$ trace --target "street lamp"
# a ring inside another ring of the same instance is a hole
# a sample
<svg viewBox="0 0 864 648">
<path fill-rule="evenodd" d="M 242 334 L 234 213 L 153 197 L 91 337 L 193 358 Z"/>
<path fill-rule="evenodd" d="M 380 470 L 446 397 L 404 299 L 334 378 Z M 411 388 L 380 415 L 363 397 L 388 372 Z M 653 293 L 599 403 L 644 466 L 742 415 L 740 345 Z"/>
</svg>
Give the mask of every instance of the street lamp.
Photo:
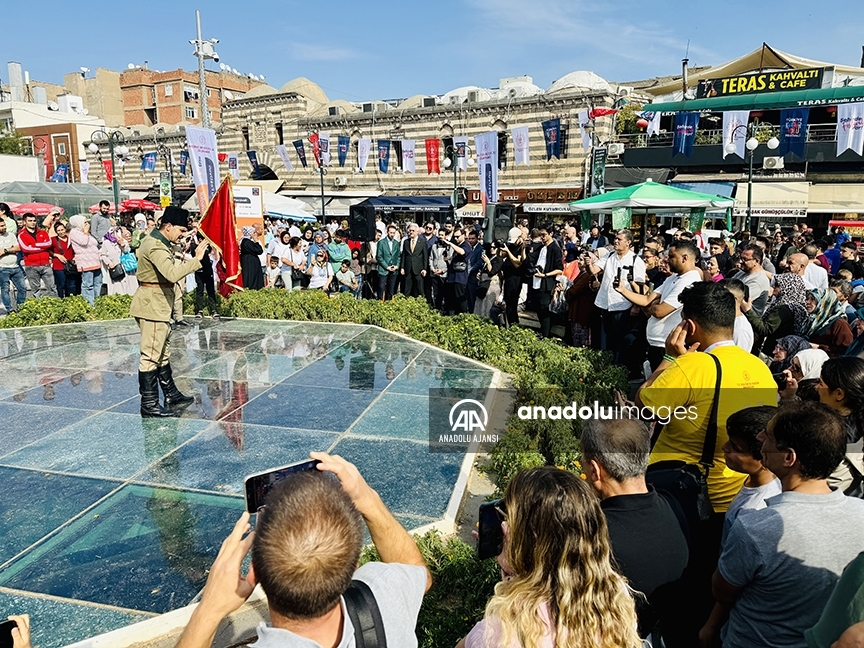
<svg viewBox="0 0 864 648">
<path fill-rule="evenodd" d="M 169 171 L 170 183 L 170 195 L 171 205 L 174 205 L 174 186 L 173 163 L 173 153 L 172 149 L 163 143 L 158 143 L 157 148 L 158 154 L 164 158 Z M 160 192 L 161 194 L 161 187 Z"/>
<path fill-rule="evenodd" d="M 326 220 L 324 184 L 324 177 L 326 174 L 326 170 L 322 159 L 319 163 L 318 170 L 320 178 L 321 206 L 322 224 L 326 226 Z"/>
<path fill-rule="evenodd" d="M 108 132 L 101 128 L 94 131 L 91 135 L 91 141 L 87 149 L 92 153 L 97 154 L 100 150 L 97 142 L 107 142 L 111 159 L 112 184 L 114 201 L 114 207 L 115 217 L 119 217 L 119 197 L 120 187 L 119 180 L 116 173 L 115 155 L 124 156 L 128 154 L 129 150 L 125 143 L 125 138 L 122 132 L 118 130 Z"/>
<path fill-rule="evenodd" d="M 730 136 L 730 140 L 725 147 L 726 154 L 735 154 L 737 150 L 735 142 L 736 138 L 736 133 L 741 129 L 745 129 L 748 137 L 745 143 L 745 147 L 749 153 L 748 170 L 748 186 L 746 216 L 744 229 L 749 231 L 751 218 L 752 203 L 753 168 L 755 152 L 760 143 L 756 136 L 757 128 L 762 125 L 772 128 L 770 124 L 763 122 L 760 124 L 756 122 L 752 122 L 748 124 L 742 124 L 732 129 Z M 777 149 L 780 143 L 778 138 L 774 136 L 772 131 L 772 135 L 766 143 L 767 147 L 771 150 Z"/>
<path fill-rule="evenodd" d="M 468 145 L 459 143 L 445 146 L 445 153 L 446 157 L 443 163 L 445 169 L 453 168 L 453 191 L 451 197 L 451 203 L 454 209 L 454 217 L 458 198 L 458 172 L 459 168 L 458 159 L 460 155 L 468 158 L 466 162 L 468 167 L 473 167 L 475 163 L 474 158 L 468 157 Z"/>
<path fill-rule="evenodd" d="M 200 98 L 201 126 L 205 128 L 210 128 L 211 124 L 208 106 L 206 80 L 204 63 L 207 58 L 219 63 L 219 56 L 214 48 L 215 44 L 219 42 L 218 39 L 202 40 L 200 11 L 196 10 L 197 40 L 191 40 L 188 42 L 196 47 L 193 53 L 198 59 L 199 89 Z"/>
</svg>

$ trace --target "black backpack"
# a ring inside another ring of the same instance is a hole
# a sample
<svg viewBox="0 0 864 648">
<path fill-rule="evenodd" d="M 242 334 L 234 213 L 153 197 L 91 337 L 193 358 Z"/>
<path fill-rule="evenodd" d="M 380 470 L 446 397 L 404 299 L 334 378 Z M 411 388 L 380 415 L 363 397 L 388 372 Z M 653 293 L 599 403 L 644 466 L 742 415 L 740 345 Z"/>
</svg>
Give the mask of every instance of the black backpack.
<svg viewBox="0 0 864 648">
<path fill-rule="evenodd" d="M 386 648 L 386 639 L 382 619 L 378 605 L 370 588 L 364 581 L 353 580 L 343 595 L 346 603 L 346 610 L 354 628 L 356 648 Z"/>
</svg>

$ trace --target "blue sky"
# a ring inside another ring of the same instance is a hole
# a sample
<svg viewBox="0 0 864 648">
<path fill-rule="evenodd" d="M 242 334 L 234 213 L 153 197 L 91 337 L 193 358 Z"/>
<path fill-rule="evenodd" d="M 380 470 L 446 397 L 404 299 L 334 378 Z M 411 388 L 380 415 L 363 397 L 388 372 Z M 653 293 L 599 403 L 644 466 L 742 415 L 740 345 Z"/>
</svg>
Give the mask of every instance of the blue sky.
<svg viewBox="0 0 864 648">
<path fill-rule="evenodd" d="M 268 83 L 276 87 L 295 77 L 305 76 L 322 86 L 330 98 L 354 101 L 444 93 L 461 85 L 497 86 L 499 78 L 527 74 L 542 88 L 570 71 L 588 69 L 612 81 L 625 81 L 678 72 L 689 40 L 690 64 L 707 65 L 722 63 L 759 47 L 763 41 L 781 50 L 818 60 L 858 66 L 864 41 L 864 12 L 835 13 L 828 4 L 789 0 L 782 2 L 689 2 L 619 0 L 615 3 L 580 0 L 441 0 L 434 2 L 379 0 L 281 1 L 187 3 L 182 0 L 54 2 L 31 1 L 5 3 L 3 36 L 0 40 L 0 78 L 6 81 L 5 61 L 19 60 L 34 79 L 62 83 L 63 74 L 81 67 L 123 69 L 130 63 L 148 62 L 150 69 L 195 69 L 197 63 L 188 40 L 195 38 L 195 8 L 202 10 L 203 38 L 218 38 L 221 61 L 244 73 L 265 74 Z"/>
</svg>

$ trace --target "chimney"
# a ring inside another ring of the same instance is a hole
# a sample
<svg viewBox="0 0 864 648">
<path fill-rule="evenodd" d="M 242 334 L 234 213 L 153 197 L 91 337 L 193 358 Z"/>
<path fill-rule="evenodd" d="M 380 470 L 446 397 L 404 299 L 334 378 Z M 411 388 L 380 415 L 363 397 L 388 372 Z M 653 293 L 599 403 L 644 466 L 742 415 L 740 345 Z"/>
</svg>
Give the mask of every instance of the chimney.
<svg viewBox="0 0 864 648">
<path fill-rule="evenodd" d="M 7 66 L 9 81 L 11 101 L 23 102 L 25 99 L 22 67 L 20 63 L 14 62 L 9 62 Z"/>
</svg>

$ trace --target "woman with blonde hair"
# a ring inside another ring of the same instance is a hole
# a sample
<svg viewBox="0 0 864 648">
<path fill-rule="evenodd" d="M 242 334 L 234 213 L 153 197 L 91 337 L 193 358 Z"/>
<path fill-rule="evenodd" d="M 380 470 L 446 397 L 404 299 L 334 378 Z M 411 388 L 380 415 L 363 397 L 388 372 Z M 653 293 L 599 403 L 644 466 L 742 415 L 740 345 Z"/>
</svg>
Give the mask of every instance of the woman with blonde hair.
<svg viewBox="0 0 864 648">
<path fill-rule="evenodd" d="M 576 475 L 553 467 L 540 467 L 519 472 L 508 485 L 502 509 L 504 542 L 499 560 L 504 576 L 487 605 L 484 617 L 456 648 L 636 648 L 642 645 L 637 630 L 637 618 L 634 600 L 624 578 L 613 569 L 606 521 L 597 497 L 590 487 Z"/>
</svg>

